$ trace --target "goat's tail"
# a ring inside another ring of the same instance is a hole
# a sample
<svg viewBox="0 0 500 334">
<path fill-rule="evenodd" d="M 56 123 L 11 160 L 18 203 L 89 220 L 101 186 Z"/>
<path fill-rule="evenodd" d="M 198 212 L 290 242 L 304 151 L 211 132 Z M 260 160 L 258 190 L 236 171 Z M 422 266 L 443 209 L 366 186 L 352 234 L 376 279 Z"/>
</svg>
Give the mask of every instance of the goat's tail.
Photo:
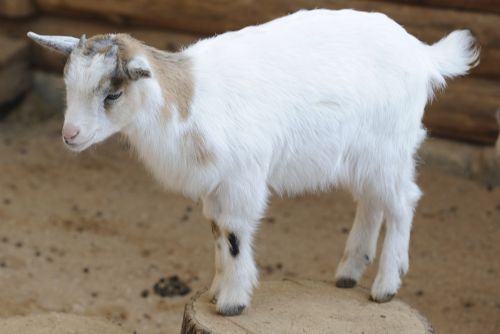
<svg viewBox="0 0 500 334">
<path fill-rule="evenodd" d="M 479 55 L 480 51 L 476 44 L 476 39 L 469 30 L 456 30 L 444 37 L 438 42 L 430 46 L 430 55 L 434 70 L 431 76 L 431 82 L 433 87 L 438 88 L 443 88 L 446 84 L 445 78 L 453 78 L 457 76 L 464 75 L 468 73 L 470 69 L 479 65 Z"/>
<path fill-rule="evenodd" d="M 431 75 L 431 79 L 433 86 L 441 87 L 445 86 L 445 78 L 451 78 L 467 74 L 469 70 L 479 64 L 479 59 L 480 51 L 476 44 L 476 39 L 469 30 L 456 30 L 446 36 L 436 43 L 430 46 L 431 60 L 434 66 L 435 72 Z"/>
</svg>

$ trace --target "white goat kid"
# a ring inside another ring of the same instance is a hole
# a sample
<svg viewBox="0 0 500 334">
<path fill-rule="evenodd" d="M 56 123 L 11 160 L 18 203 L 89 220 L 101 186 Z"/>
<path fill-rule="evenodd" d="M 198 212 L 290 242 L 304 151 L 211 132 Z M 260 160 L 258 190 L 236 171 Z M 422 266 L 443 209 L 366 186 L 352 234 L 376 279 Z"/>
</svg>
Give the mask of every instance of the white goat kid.
<svg viewBox="0 0 500 334">
<path fill-rule="evenodd" d="M 270 192 L 295 194 L 341 187 L 349 190 L 357 201 L 357 212 L 344 254 L 336 273 L 336 284 L 340 287 L 353 287 L 375 256 L 378 234 L 384 218 L 386 223 L 386 233 L 378 272 L 371 291 L 372 300 L 387 302 L 395 295 L 408 268 L 408 252 L 413 212 L 421 193 L 415 182 L 415 152 L 426 136 L 421 121 L 426 103 L 433 95 L 433 89 L 445 86 L 445 77 L 464 75 L 478 59 L 478 52 L 474 47 L 474 39 L 468 31 L 456 31 L 432 46 L 422 43 L 385 15 L 347 10 L 314 10 L 299 12 L 264 24 L 202 40 L 178 53 L 159 51 L 123 34 L 113 34 L 77 39 L 72 37 L 27 35 L 40 44 L 69 55 L 64 77 L 67 89 L 67 106 L 63 131 L 64 141 L 71 150 L 81 151 L 117 132 L 123 133 L 131 142 L 146 165 L 163 185 L 202 202 L 204 215 L 211 220 L 215 243 L 215 275 L 210 290 L 219 314 L 238 315 L 250 302 L 252 290 L 257 283 L 257 271 L 252 252 L 252 241 L 260 219 L 264 213 Z"/>
</svg>

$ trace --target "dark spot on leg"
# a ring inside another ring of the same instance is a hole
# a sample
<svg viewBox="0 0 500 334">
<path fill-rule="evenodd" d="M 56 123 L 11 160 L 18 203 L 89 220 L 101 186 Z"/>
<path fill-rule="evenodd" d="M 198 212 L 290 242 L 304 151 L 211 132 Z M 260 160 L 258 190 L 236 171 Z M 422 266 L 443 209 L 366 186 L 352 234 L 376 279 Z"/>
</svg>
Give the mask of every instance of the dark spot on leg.
<svg viewBox="0 0 500 334">
<path fill-rule="evenodd" d="M 335 285 L 339 288 L 353 288 L 357 283 L 355 279 L 343 277 L 338 279 L 337 278 Z"/>
<path fill-rule="evenodd" d="M 220 236 L 221 235 L 220 230 L 218 226 L 215 222 L 216 221 L 211 221 L 211 223 L 212 233 L 215 239 L 218 239 Z"/>
<path fill-rule="evenodd" d="M 370 258 L 366 253 L 364 256 L 365 261 L 368 263 L 370 263 Z"/>
<path fill-rule="evenodd" d="M 226 306 L 222 307 L 216 311 L 221 315 L 226 316 L 236 316 L 241 314 L 245 308 L 245 306 L 243 305 L 229 305 L 231 306 Z"/>
<path fill-rule="evenodd" d="M 229 243 L 230 245 L 229 250 L 232 256 L 235 257 L 239 254 L 239 241 L 234 233 L 229 233 L 228 238 Z"/>
</svg>

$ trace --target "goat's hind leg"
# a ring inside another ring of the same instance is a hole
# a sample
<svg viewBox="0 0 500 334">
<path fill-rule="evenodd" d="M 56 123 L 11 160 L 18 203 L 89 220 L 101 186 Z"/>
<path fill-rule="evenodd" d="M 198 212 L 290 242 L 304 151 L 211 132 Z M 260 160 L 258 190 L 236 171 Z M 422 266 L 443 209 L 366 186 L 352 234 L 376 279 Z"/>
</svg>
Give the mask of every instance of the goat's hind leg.
<svg viewBox="0 0 500 334">
<path fill-rule="evenodd" d="M 362 276 L 367 267 L 375 258 L 377 242 L 381 224 L 383 219 L 383 211 L 376 201 L 373 201 L 368 198 L 363 198 L 358 201 L 355 219 L 347 241 L 343 257 L 337 268 L 335 279 L 337 287 L 344 288 L 351 288 L 355 286 Z"/>
<path fill-rule="evenodd" d="M 402 183 L 390 202 L 387 206 L 385 213 L 386 217 L 386 232 L 380 260 L 378 272 L 371 290 L 371 299 L 377 302 L 386 302 L 391 300 L 397 292 L 400 286 L 403 276 L 407 273 L 409 266 L 409 247 L 411 227 L 413 216 L 413 212 L 421 193 L 417 185 L 412 181 L 407 181 Z"/>
</svg>

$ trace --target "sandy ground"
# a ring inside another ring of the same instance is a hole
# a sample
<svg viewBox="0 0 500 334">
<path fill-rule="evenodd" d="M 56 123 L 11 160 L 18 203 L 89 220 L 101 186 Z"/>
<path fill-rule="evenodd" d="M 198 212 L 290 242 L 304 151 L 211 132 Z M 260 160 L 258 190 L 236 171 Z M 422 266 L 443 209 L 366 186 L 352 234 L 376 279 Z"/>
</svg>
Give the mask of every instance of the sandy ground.
<svg viewBox="0 0 500 334">
<path fill-rule="evenodd" d="M 61 116 L 32 93 L 23 105 L 0 124 L 0 319 L 18 315 L 60 312 L 104 317 L 121 326 L 127 332 L 145 334 L 179 332 L 184 304 L 194 292 L 182 297 L 161 297 L 153 293 L 152 287 L 160 278 L 176 275 L 194 291 L 209 285 L 212 274 L 212 240 L 209 224 L 202 218 L 200 205 L 162 190 L 131 154 L 126 144 L 115 139 L 77 156 L 66 151 L 60 141 Z M 425 193 L 416 212 L 411 247 L 411 269 L 398 296 L 422 312 L 440 333 L 500 333 L 500 188 L 491 188 L 422 166 L 419 181 Z M 287 278 L 332 280 L 354 215 L 354 204 L 348 194 L 340 191 L 291 199 L 274 198 L 256 240 L 256 256 L 262 280 Z M 369 287 L 375 272 L 374 265 L 361 283 Z"/>
</svg>

